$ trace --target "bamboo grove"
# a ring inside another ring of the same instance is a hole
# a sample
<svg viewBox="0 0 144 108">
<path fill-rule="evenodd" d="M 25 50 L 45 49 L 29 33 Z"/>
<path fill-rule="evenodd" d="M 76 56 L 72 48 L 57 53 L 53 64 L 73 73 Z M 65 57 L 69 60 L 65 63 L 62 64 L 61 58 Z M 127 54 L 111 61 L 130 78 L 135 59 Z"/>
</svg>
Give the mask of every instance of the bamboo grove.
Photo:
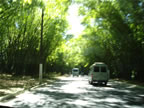
<svg viewBox="0 0 144 108">
<path fill-rule="evenodd" d="M 38 75 L 38 65 L 41 58 L 44 65 L 44 72 L 47 73 L 54 72 L 69 73 L 73 67 L 77 67 L 81 69 L 81 73 L 88 73 L 89 66 L 95 62 L 100 61 L 105 62 L 109 67 L 111 73 L 111 77 L 116 78 L 132 79 L 144 81 L 144 14 L 144 0 L 0 0 L 0 72 L 5 73 L 17 75 Z M 68 7 L 73 4 L 79 4 L 79 15 L 83 17 L 81 23 L 85 28 L 83 32 L 79 36 L 75 36 L 72 34 L 66 34 L 69 29 L 69 25 L 66 18 L 68 14 Z M 40 57 L 41 24 L 42 20 L 42 9 L 43 11 L 43 34 L 42 53 L 42 57 Z"/>
</svg>

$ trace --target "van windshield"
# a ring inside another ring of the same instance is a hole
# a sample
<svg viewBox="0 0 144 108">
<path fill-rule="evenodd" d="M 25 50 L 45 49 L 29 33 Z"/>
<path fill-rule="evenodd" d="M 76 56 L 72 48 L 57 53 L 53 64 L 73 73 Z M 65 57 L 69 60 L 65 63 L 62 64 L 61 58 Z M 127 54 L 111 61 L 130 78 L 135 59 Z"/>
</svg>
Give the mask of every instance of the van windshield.
<svg viewBox="0 0 144 108">
<path fill-rule="evenodd" d="M 106 72 L 106 67 L 104 66 L 101 67 L 101 72 Z"/>
<path fill-rule="evenodd" d="M 97 66 L 94 67 L 94 72 L 99 72 L 99 67 Z"/>
<path fill-rule="evenodd" d="M 78 72 L 78 70 L 73 70 L 73 72 Z"/>
</svg>

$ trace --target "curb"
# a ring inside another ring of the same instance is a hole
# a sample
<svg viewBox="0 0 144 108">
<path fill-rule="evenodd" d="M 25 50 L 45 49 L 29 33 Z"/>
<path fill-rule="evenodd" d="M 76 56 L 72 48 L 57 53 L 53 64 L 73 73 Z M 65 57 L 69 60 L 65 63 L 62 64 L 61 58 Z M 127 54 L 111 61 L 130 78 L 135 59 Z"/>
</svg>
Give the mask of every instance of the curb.
<svg viewBox="0 0 144 108">
<path fill-rule="evenodd" d="M 14 99 L 16 96 L 17 95 L 24 92 L 26 90 L 21 90 L 23 91 L 19 91 L 15 93 L 7 95 L 1 98 L 0 101 L 1 102 L 7 101 L 11 99 Z"/>
<path fill-rule="evenodd" d="M 10 100 L 16 98 L 16 96 L 20 94 L 25 92 L 26 91 L 31 91 L 39 87 L 41 87 L 47 85 L 49 83 L 43 83 L 41 84 L 27 88 L 22 90 L 15 93 L 4 96 L 0 99 L 0 102 L 5 102 Z"/>
<path fill-rule="evenodd" d="M 27 88 L 20 91 L 18 91 L 15 93 L 4 96 L 0 99 L 0 102 L 3 102 L 16 98 L 16 96 L 20 94 L 25 92 L 26 91 L 30 91 L 39 87 L 46 85 L 48 83 L 44 83 L 44 84 L 37 85 L 32 87 Z"/>
<path fill-rule="evenodd" d="M 0 102 L 2 102 L 6 100 L 12 99 L 16 97 L 15 94 L 9 94 L 11 95 L 7 95 L 2 98 L 1 98 Z"/>
<path fill-rule="evenodd" d="M 25 90 L 32 91 L 34 89 L 39 88 L 37 87 L 41 87 L 47 85 L 47 83 L 42 83 L 44 84 L 40 84 L 30 88 L 29 88 Z"/>
<path fill-rule="evenodd" d="M 46 85 L 52 83 L 52 82 L 47 83 L 47 82 L 43 83 L 27 88 L 22 89 L 24 90 L 18 91 L 15 93 L 4 96 L 0 98 L 0 102 L 5 102 L 10 100 L 16 98 L 16 96 L 20 94 L 25 92 L 26 91 L 31 91 L 39 87 L 45 86 Z"/>
</svg>

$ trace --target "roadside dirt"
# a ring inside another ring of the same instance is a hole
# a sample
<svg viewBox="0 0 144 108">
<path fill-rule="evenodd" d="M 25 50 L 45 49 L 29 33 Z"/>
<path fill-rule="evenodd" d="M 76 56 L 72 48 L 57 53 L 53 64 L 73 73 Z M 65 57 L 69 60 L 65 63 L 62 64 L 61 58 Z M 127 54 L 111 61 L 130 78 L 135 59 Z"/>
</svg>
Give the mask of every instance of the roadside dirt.
<svg viewBox="0 0 144 108">
<path fill-rule="evenodd" d="M 39 84 L 38 80 L 33 78 L 24 76 L 25 77 L 15 77 L 11 75 L 4 74 L 0 74 L 0 98 L 7 95 L 15 93 L 19 91 L 21 91 L 37 85 Z"/>
<path fill-rule="evenodd" d="M 116 78 L 113 80 L 124 82 L 131 84 L 140 85 L 138 86 L 143 86 L 144 88 L 144 82 L 142 82 L 134 80 L 128 80 Z"/>
<path fill-rule="evenodd" d="M 20 76 L 18 77 L 6 74 L 0 74 L 0 101 L 3 101 L 3 97 L 5 100 L 5 97 L 9 96 L 10 98 L 15 96 L 13 96 L 13 94 L 15 95 L 20 92 L 25 90 L 29 90 L 34 87 L 39 86 L 39 82 L 38 78 L 33 78 L 29 76 Z M 45 83 L 50 83 L 54 81 L 55 80 L 57 79 L 53 77 L 54 78 L 44 78 L 42 84 Z"/>
</svg>

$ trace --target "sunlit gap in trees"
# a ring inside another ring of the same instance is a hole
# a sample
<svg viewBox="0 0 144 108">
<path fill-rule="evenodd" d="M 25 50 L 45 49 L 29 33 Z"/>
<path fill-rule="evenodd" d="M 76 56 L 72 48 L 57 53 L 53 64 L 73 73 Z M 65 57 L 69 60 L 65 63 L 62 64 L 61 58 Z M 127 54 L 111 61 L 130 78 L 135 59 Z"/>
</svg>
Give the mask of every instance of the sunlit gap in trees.
<svg viewBox="0 0 144 108">
<path fill-rule="evenodd" d="M 17 28 L 19 28 L 19 26 L 18 22 L 15 22 L 16 29 Z"/>
<path fill-rule="evenodd" d="M 69 23 L 70 27 L 68 31 L 67 30 L 67 34 L 73 34 L 75 39 L 77 37 L 82 33 L 83 29 L 84 31 L 84 26 L 81 25 L 81 21 L 83 17 L 78 15 L 78 10 L 80 6 L 79 4 L 73 4 L 69 7 L 67 19 Z"/>
<path fill-rule="evenodd" d="M 24 0 L 24 4 L 25 3 L 31 4 L 32 2 L 32 0 Z"/>
</svg>

